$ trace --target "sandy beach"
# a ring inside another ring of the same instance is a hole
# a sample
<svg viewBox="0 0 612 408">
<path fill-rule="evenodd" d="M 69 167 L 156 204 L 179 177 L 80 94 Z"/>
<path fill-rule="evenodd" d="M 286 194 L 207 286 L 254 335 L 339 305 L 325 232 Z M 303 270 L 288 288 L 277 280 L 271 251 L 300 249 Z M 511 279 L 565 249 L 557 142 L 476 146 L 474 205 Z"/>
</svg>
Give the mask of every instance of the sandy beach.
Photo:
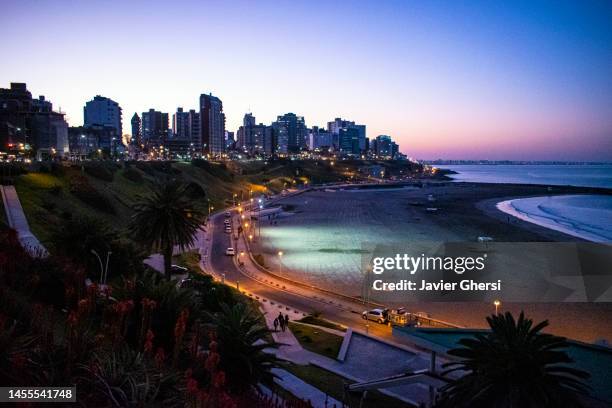
<svg viewBox="0 0 612 408">
<path fill-rule="evenodd" d="M 364 191 L 312 191 L 283 199 L 284 215 L 272 221 L 261 221 L 261 239 L 256 228 L 253 252 L 262 254 L 268 267 L 288 278 L 353 296 L 363 296 L 361 265 L 361 255 L 364 243 L 391 244 L 420 241 L 473 242 L 480 236 L 488 236 L 499 242 L 540 242 L 544 241 L 577 242 L 578 238 L 509 216 L 495 208 L 498 202 L 512 198 L 548 195 L 594 193 L 610 194 L 609 190 L 572 187 L 552 187 L 533 185 L 432 182 L 410 187 Z M 592 342 L 602 338 L 612 339 L 612 326 L 607 319 L 612 308 L 612 303 L 504 303 L 503 310 L 524 311 L 537 320 L 550 319 L 553 332 L 580 340 Z M 487 303 L 461 302 L 446 303 L 423 302 L 409 304 L 410 310 L 427 312 L 433 317 L 467 327 L 483 327 L 485 316 L 493 311 L 493 306 Z M 282 258 L 277 255 L 279 250 L 284 252 Z M 438 209 L 434 212 L 426 210 L 433 207 Z"/>
</svg>

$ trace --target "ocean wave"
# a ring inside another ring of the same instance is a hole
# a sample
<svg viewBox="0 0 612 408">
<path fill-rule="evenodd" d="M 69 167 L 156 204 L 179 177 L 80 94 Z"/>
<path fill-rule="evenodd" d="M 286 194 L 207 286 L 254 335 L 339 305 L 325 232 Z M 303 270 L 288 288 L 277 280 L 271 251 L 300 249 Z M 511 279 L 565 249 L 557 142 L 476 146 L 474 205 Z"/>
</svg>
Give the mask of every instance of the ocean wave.
<svg viewBox="0 0 612 408">
<path fill-rule="evenodd" d="M 599 242 L 612 242 L 612 196 L 590 195 L 566 195 L 562 196 L 536 197 L 503 201 L 497 204 L 497 208 L 506 213 L 526 221 L 590 241 Z"/>
</svg>

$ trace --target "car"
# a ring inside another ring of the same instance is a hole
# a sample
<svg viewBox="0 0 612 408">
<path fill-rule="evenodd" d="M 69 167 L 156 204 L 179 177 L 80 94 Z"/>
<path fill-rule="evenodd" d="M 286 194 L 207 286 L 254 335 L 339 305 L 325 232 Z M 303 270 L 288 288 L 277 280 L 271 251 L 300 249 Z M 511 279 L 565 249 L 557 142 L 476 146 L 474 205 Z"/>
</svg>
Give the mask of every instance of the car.
<svg viewBox="0 0 612 408">
<path fill-rule="evenodd" d="M 229 248 L 227 248 L 225 254 L 228 256 L 234 256 L 235 254 L 235 249 L 231 247 Z"/>
<path fill-rule="evenodd" d="M 232 232 L 232 228 L 230 227 L 226 228 L 225 229 L 225 233 L 230 233 Z"/>
<path fill-rule="evenodd" d="M 382 309 L 373 309 L 368 311 L 364 311 L 362 314 L 362 318 L 365 320 L 370 320 L 378 322 L 376 323 L 384 324 L 386 320 L 385 313 L 386 312 Z"/>
<path fill-rule="evenodd" d="M 224 217 L 229 217 L 227 218 L 231 217 L 231 213 L 228 211 L 226 211 L 224 215 L 226 216 Z"/>
<path fill-rule="evenodd" d="M 227 219 L 223 221 L 225 222 L 224 223 L 227 225 L 228 225 L 232 222 L 228 219 Z"/>
</svg>

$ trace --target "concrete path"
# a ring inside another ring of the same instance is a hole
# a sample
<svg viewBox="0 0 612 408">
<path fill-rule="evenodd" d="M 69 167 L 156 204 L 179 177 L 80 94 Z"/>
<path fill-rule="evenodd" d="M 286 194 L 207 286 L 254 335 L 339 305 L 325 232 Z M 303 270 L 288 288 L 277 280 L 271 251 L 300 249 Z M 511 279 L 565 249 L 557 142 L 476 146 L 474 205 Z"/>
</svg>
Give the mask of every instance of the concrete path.
<svg viewBox="0 0 612 408">
<path fill-rule="evenodd" d="M 290 373 L 285 370 L 274 368 L 272 370 L 274 374 L 278 376 L 274 381 L 280 386 L 294 395 L 302 399 L 311 403 L 314 408 L 323 408 L 342 407 L 342 403 L 336 400 Z"/>
<path fill-rule="evenodd" d="M 45 257 L 49 254 L 46 249 L 34 235 L 30 230 L 28 222 L 20 202 L 18 195 L 14 186 L 0 186 L 0 191 L 2 198 L 7 220 L 10 227 L 16 230 L 18 235 L 19 240 L 23 248 L 33 256 L 38 257 Z"/>
</svg>

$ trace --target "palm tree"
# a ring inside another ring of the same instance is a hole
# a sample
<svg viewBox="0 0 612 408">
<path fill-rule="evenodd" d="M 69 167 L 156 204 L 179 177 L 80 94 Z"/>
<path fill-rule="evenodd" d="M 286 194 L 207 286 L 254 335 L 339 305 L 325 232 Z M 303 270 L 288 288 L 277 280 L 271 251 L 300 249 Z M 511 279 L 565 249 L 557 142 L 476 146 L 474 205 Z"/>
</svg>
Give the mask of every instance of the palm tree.
<svg viewBox="0 0 612 408">
<path fill-rule="evenodd" d="M 135 240 L 141 242 L 148 250 L 162 253 L 164 260 L 164 272 L 167 279 L 171 279 L 171 265 L 173 249 L 177 245 L 182 251 L 194 243 L 196 233 L 200 226 L 202 213 L 194 208 L 186 198 L 186 186 L 176 181 L 170 181 L 155 184 L 150 195 L 142 198 L 133 206 L 134 212 L 129 229 Z"/>
<path fill-rule="evenodd" d="M 453 372 L 459 372 L 464 376 L 442 388 L 441 398 L 437 406 L 442 407 L 519 407 L 523 408 L 538 407 L 571 407 L 580 406 L 577 393 L 586 393 L 588 387 L 581 381 L 589 377 L 588 373 L 563 364 L 574 362 L 563 349 L 569 346 L 564 338 L 540 332 L 549 324 L 547 320 L 533 326 L 533 320 L 525 318 L 523 311 L 516 322 L 510 311 L 504 315 L 492 315 L 486 319 L 492 331 L 486 334 L 478 334 L 473 338 L 460 339 L 459 344 L 463 347 L 450 350 L 448 354 L 459 357 L 461 361 L 444 364 L 449 368 L 443 375 Z"/>
<path fill-rule="evenodd" d="M 244 391 L 260 383 L 271 384 L 274 377 L 271 369 L 277 366 L 277 359 L 274 354 L 263 352 L 267 348 L 277 347 L 268 341 L 270 332 L 253 309 L 242 303 L 237 303 L 232 307 L 222 303 L 220 312 L 209 316 L 216 327 L 216 333 L 218 341 L 219 352 L 221 356 L 221 368 L 226 373 L 229 385 L 236 392 Z"/>
</svg>

